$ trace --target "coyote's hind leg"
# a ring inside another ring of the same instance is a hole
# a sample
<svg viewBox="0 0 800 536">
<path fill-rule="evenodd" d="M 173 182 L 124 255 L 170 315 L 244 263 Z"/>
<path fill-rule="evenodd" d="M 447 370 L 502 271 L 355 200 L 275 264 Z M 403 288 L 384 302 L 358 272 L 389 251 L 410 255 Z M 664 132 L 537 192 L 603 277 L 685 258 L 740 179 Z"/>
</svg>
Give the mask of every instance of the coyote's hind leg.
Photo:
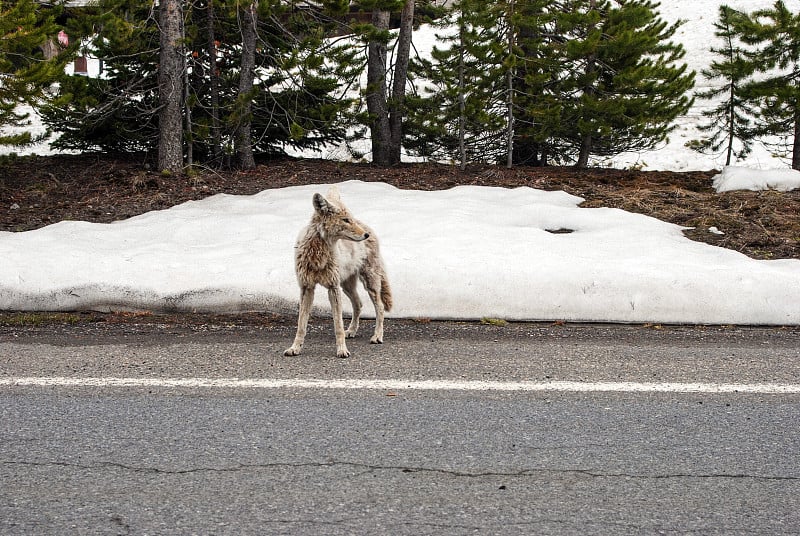
<svg viewBox="0 0 800 536">
<path fill-rule="evenodd" d="M 341 286 L 345 294 L 350 300 L 352 307 L 352 317 L 348 328 L 346 331 L 346 338 L 352 338 L 356 336 L 359 326 L 360 313 L 362 305 L 357 289 L 358 276 L 355 274 L 342 282 Z"/>
</svg>

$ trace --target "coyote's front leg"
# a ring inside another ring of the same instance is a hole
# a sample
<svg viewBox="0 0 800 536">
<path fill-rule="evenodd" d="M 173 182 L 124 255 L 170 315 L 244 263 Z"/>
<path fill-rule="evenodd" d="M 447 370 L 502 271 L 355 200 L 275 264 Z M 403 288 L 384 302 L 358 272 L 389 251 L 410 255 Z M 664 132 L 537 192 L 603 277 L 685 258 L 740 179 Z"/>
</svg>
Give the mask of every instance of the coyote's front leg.
<svg viewBox="0 0 800 536">
<path fill-rule="evenodd" d="M 346 336 L 343 324 L 341 297 L 341 293 L 338 285 L 328 288 L 328 293 L 332 311 L 335 335 L 336 341 L 337 357 L 344 358 L 348 358 L 351 354 L 347 348 L 345 340 Z"/>
<path fill-rule="evenodd" d="M 301 353 L 307 330 L 307 326 L 313 302 L 314 294 L 314 287 L 302 287 L 301 292 L 300 305 L 298 319 L 297 332 L 293 343 L 291 347 L 285 350 L 284 356 L 296 356 Z"/>
</svg>

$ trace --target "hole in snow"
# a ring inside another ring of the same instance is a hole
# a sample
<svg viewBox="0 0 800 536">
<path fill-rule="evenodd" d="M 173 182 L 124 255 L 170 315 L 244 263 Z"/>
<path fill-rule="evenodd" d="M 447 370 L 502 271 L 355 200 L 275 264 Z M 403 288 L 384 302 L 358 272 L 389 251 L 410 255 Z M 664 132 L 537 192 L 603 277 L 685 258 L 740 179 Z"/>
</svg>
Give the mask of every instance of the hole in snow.
<svg viewBox="0 0 800 536">
<path fill-rule="evenodd" d="M 559 228 L 557 229 L 544 229 L 548 232 L 554 234 L 567 234 L 575 232 L 573 231 L 575 230 L 564 228 Z"/>
</svg>

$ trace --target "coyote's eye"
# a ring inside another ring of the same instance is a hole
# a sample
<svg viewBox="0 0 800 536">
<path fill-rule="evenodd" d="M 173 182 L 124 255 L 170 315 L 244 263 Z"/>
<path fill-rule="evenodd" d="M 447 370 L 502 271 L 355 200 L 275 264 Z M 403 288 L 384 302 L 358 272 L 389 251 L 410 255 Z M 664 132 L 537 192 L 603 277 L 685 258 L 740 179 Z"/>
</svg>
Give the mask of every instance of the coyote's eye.
<svg viewBox="0 0 800 536">
<path fill-rule="evenodd" d="M 343 220 L 342 221 L 347 224 L 350 224 L 351 222 L 349 218 L 343 218 Z"/>
</svg>

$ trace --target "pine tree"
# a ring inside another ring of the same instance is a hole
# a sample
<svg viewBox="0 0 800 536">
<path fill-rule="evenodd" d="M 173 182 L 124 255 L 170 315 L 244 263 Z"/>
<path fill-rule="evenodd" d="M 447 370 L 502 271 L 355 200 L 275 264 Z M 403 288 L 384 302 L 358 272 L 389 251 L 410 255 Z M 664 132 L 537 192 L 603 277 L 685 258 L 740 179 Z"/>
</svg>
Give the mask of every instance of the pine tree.
<svg viewBox="0 0 800 536">
<path fill-rule="evenodd" d="M 500 45 L 503 19 L 498 20 L 497 4 L 473 0 L 462 0 L 454 5 L 449 13 L 437 22 L 437 40 L 446 46 L 433 48 L 431 61 L 416 57 L 411 67 L 418 87 L 416 93 L 408 96 L 409 107 L 405 146 L 412 152 L 427 158 L 458 161 L 463 169 L 469 162 L 496 162 L 505 154 L 504 143 L 506 115 L 504 92 L 505 82 L 503 61 L 507 50 Z"/>
<path fill-rule="evenodd" d="M 84 39 L 85 52 L 102 60 L 102 77 L 64 75 L 59 82 L 59 91 L 40 110 L 44 123 L 61 135 L 51 144 L 56 149 L 89 150 L 101 150 L 113 152 L 156 152 L 158 145 L 158 87 L 156 67 L 158 63 L 159 35 L 151 2 L 147 0 L 101 0 L 96 4 L 85 7 L 81 17 L 70 18 L 68 32 L 76 42 Z"/>
<path fill-rule="evenodd" d="M 552 99 L 553 72 L 557 63 L 553 58 L 550 44 L 553 17 L 547 7 L 553 3 L 548 0 L 495 2 L 488 3 L 471 0 L 462 0 L 454 5 L 450 15 L 438 23 L 443 28 L 439 40 L 447 46 L 433 49 L 432 60 L 418 62 L 417 75 L 428 81 L 421 84 L 425 89 L 412 100 L 409 145 L 422 155 L 435 158 L 443 156 L 459 161 L 462 167 L 468 162 L 543 163 L 547 160 L 549 129 L 557 120 L 559 111 Z"/>
<path fill-rule="evenodd" d="M 573 127 L 563 134 L 563 143 L 578 153 L 576 166 L 585 168 L 591 155 L 609 156 L 623 152 L 649 149 L 663 141 L 674 127 L 672 121 L 690 108 L 692 101 L 686 94 L 694 85 L 694 73 L 686 73 L 686 64 L 676 64 L 684 55 L 683 47 L 667 40 L 674 35 L 680 23 L 669 26 L 657 16 L 657 4 L 646 0 L 632 0 L 611 2 L 603 0 L 576 1 L 576 18 L 563 17 L 561 22 L 570 24 L 566 31 L 573 37 L 564 45 L 571 73 L 569 80 L 575 96 L 566 103 L 562 124 Z"/>
<path fill-rule="evenodd" d="M 702 71 L 703 76 L 710 82 L 722 80 L 722 84 L 697 93 L 698 98 L 719 101 L 715 108 L 703 111 L 703 115 L 709 122 L 698 126 L 701 131 L 710 133 L 710 137 L 695 146 L 696 150 L 718 152 L 723 148 L 726 154 L 725 165 L 730 165 L 733 157 L 742 158 L 749 154 L 752 148 L 753 136 L 751 125 L 755 110 L 751 102 L 745 98 L 742 90 L 751 78 L 756 68 L 755 64 L 747 58 L 748 51 L 743 49 L 738 39 L 737 21 L 741 21 L 746 15 L 723 4 L 719 9 L 719 19 L 714 25 L 716 29 L 715 35 L 722 40 L 723 45 L 717 48 L 713 47 L 709 50 L 721 58 L 712 62 L 709 68 Z M 738 141 L 739 149 L 734 149 Z"/>
<path fill-rule="evenodd" d="M 450 47 L 434 54 L 434 61 L 424 71 L 435 87 L 426 104 L 415 103 L 423 111 L 415 121 L 415 128 L 424 135 L 420 144 L 428 154 L 435 154 L 437 128 L 445 134 L 439 148 L 452 154 L 455 119 L 467 114 L 455 112 L 458 96 L 475 97 L 476 109 L 486 111 L 485 124 L 477 123 L 484 133 L 496 133 L 500 120 L 506 133 L 505 152 L 508 162 L 542 165 L 552 160 L 577 159 L 577 166 L 586 166 L 591 155 L 611 155 L 626 151 L 650 148 L 662 141 L 673 128 L 672 121 L 687 110 L 693 101 L 685 94 L 693 85 L 693 73 L 686 73 L 686 65 L 676 65 L 684 53 L 682 47 L 668 41 L 679 26 L 663 23 L 655 13 L 657 5 L 648 1 L 566 0 L 556 2 L 535 0 L 524 2 L 497 2 L 482 6 L 462 1 L 464 16 L 458 35 L 451 38 Z M 498 154 L 501 144 L 495 136 L 485 154 Z M 464 65 L 468 83 L 462 88 L 458 68 Z"/>
<path fill-rule="evenodd" d="M 575 8 L 563 2 L 554 2 L 550 0 L 523 1 L 511 6 L 508 29 L 514 46 L 509 49 L 506 63 L 512 66 L 511 76 L 506 89 L 510 96 L 509 103 L 513 117 L 512 153 L 508 164 L 546 165 L 553 159 L 558 160 L 560 151 L 553 144 L 556 132 L 561 128 L 563 108 L 561 101 L 563 97 L 559 88 L 563 75 L 565 58 L 561 45 L 571 37 L 559 34 L 558 17 Z"/>
<path fill-rule="evenodd" d="M 183 52 L 186 65 L 180 134 L 186 155 L 195 161 L 215 165 L 253 165 L 236 156 L 250 142 L 252 154 L 280 152 L 286 145 L 302 148 L 316 147 L 345 138 L 352 99 L 342 97 L 345 90 L 341 81 L 353 76 L 343 46 L 325 40 L 335 19 L 318 10 L 291 11 L 289 3 L 278 0 L 260 1 L 253 20 L 258 22 L 249 64 L 242 70 L 242 13 L 252 4 L 235 0 L 198 0 L 185 6 Z M 58 148 L 157 153 L 160 128 L 157 71 L 160 30 L 153 16 L 150 0 L 101 0 L 96 7 L 87 8 L 86 15 L 74 21 L 70 34 L 85 36 L 89 52 L 103 60 L 103 77 L 64 76 L 59 94 L 42 110 L 47 125 L 63 133 L 55 143 Z M 243 70 L 252 74 L 252 86 L 243 83 Z"/>
<path fill-rule="evenodd" d="M 55 23 L 55 18 L 60 10 L 59 6 L 46 7 L 33 0 L 0 0 L 0 130 L 12 127 L 24 127 L 28 122 L 30 116 L 19 107 L 25 104 L 36 107 L 46 88 L 57 78 L 59 73 L 63 70 L 67 55 L 45 59 L 43 47 L 49 42 L 54 41 L 59 30 Z M 0 145 L 21 146 L 37 141 L 26 131 L 15 133 L 8 131 L 4 134 L 0 132 Z"/>
<path fill-rule="evenodd" d="M 288 145 L 296 149 L 319 149 L 328 144 L 345 141 L 349 128 L 355 124 L 354 109 L 357 98 L 347 92 L 354 86 L 363 70 L 363 63 L 358 59 L 360 51 L 346 34 L 353 31 L 340 20 L 349 8 L 349 2 L 337 0 L 326 0 L 313 10 L 288 10 L 283 3 L 275 2 L 270 13 L 262 13 L 259 31 L 261 52 L 259 74 L 261 87 L 274 89 L 259 92 L 254 96 L 252 129 L 255 151 L 273 154 Z"/>
<path fill-rule="evenodd" d="M 769 145 L 771 136 L 790 140 L 792 156 L 792 168 L 800 171 L 800 14 L 794 14 L 779 0 L 771 8 L 755 11 L 737 24 L 742 41 L 756 49 L 749 57 L 760 74 L 759 78 L 743 87 L 745 97 L 758 103 L 759 112 L 756 116 L 753 132 Z"/>
</svg>

